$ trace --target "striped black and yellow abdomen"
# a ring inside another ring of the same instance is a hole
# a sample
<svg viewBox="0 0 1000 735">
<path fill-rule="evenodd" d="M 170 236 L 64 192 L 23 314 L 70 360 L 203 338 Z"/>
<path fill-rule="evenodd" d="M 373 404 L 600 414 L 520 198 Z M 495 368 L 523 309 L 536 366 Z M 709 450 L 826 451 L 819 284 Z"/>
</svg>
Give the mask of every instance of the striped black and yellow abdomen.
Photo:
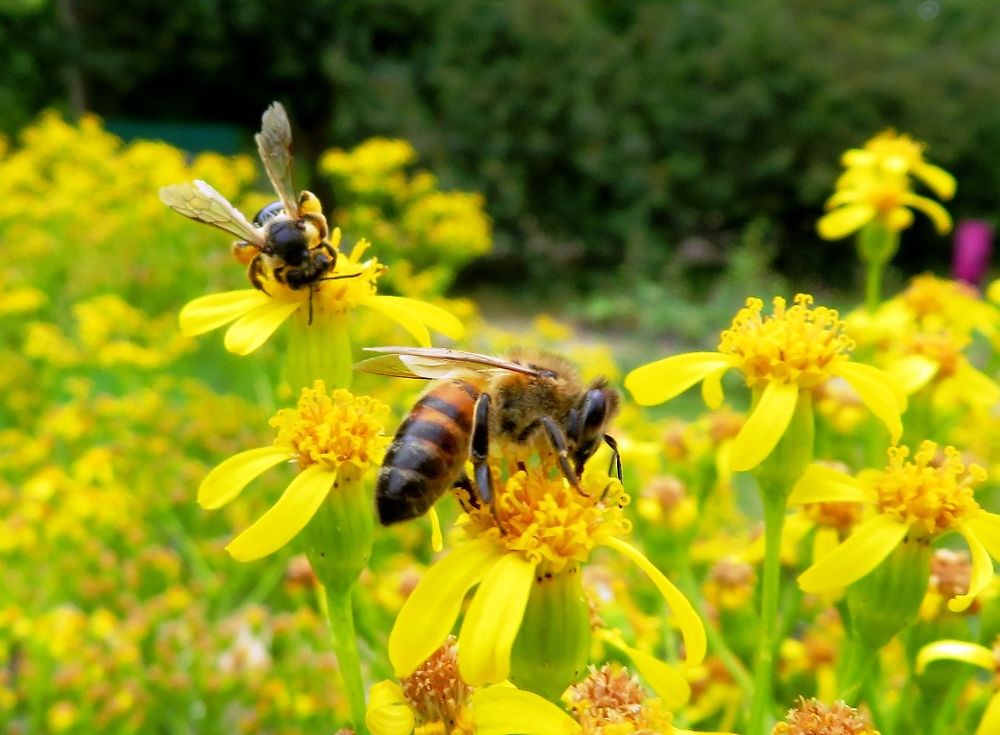
<svg viewBox="0 0 1000 735">
<path fill-rule="evenodd" d="M 385 456 L 376 484 L 376 504 L 380 522 L 386 525 L 418 517 L 427 511 L 459 477 L 468 458 L 475 406 L 481 390 L 465 380 L 452 379 L 437 384 L 418 401 L 399 428 Z"/>
</svg>

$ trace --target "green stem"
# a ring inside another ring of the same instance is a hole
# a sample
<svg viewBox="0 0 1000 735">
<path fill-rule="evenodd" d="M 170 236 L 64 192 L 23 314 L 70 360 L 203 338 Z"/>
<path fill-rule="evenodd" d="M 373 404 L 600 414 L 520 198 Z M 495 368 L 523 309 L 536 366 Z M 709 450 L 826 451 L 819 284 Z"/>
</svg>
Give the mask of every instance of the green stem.
<svg viewBox="0 0 1000 735">
<path fill-rule="evenodd" d="M 780 560 L 780 545 L 785 516 L 785 494 L 765 491 L 762 495 L 764 507 L 765 535 L 765 554 L 762 572 L 761 623 L 753 670 L 753 689 L 747 735 L 765 735 L 768 731 L 768 718 L 774 707 L 773 696 L 776 638 L 779 627 L 778 615 L 781 567 Z"/>
<path fill-rule="evenodd" d="M 342 675 L 350 709 L 353 729 L 359 735 L 367 735 L 365 720 L 366 707 L 365 700 L 365 691 L 355 630 L 350 585 L 336 590 L 328 596 L 326 588 L 321 584 L 317 584 L 317 601 L 329 627 L 332 645 L 338 661 L 338 665 Z"/>
<path fill-rule="evenodd" d="M 866 274 L 865 294 L 866 308 L 869 314 L 874 314 L 881 302 L 881 293 L 884 270 L 884 262 L 877 262 L 871 261 L 867 263 Z"/>
<path fill-rule="evenodd" d="M 840 671 L 839 682 L 841 691 L 838 698 L 852 706 L 856 705 L 858 696 L 867 679 L 878 653 L 878 649 L 851 635 L 847 640 L 847 648 L 843 655 L 843 663 Z"/>
<path fill-rule="evenodd" d="M 883 705 L 884 699 L 883 693 L 879 691 L 874 678 L 868 675 L 862 688 L 864 699 L 870 709 L 874 727 L 883 735 L 894 735 L 894 724 L 889 722 L 889 718 L 886 710 Z"/>
</svg>

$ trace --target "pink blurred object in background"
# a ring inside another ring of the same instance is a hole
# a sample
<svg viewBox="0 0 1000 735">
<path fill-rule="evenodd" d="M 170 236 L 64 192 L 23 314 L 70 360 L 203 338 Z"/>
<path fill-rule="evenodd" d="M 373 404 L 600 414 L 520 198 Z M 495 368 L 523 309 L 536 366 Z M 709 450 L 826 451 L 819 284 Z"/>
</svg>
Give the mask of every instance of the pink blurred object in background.
<svg viewBox="0 0 1000 735">
<path fill-rule="evenodd" d="M 952 270 L 953 277 L 974 286 L 978 287 L 989 267 L 992 250 L 993 228 L 989 223 L 983 220 L 964 220 L 959 223 L 955 231 Z"/>
</svg>

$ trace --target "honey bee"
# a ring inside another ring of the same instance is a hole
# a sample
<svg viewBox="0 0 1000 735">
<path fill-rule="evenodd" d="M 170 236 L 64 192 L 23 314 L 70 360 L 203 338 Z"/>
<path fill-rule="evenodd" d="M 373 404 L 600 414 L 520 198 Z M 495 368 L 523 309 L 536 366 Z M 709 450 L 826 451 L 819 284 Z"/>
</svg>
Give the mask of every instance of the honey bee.
<svg viewBox="0 0 1000 735">
<path fill-rule="evenodd" d="M 329 228 L 318 199 L 311 192 L 303 190 L 296 198 L 292 178 L 291 127 L 283 106 L 275 101 L 263 114 L 261 131 L 255 137 L 260 157 L 279 200 L 262 207 L 251 222 L 215 189 L 203 181 L 165 186 L 159 192 L 161 201 L 187 218 L 219 228 L 241 239 L 233 243 L 233 251 L 239 261 L 248 266 L 248 277 L 254 287 L 266 293 L 265 283 L 268 277 L 294 290 L 309 289 L 309 324 L 313 317 L 312 299 L 318 282 L 353 277 L 358 274 L 330 276 L 337 260 L 337 252 L 328 241 Z"/>
<path fill-rule="evenodd" d="M 491 503 L 494 495 L 492 476 L 487 462 L 492 442 L 524 445 L 542 438 L 555 452 L 561 471 L 580 493 L 579 477 L 585 464 L 604 441 L 612 450 L 611 466 L 621 480 L 621 464 L 616 441 L 604 431 L 619 407 L 619 393 L 602 377 L 584 387 L 571 363 L 558 354 L 514 352 L 506 359 L 448 349 L 430 348 L 382 347 L 368 350 L 385 354 L 357 363 L 356 369 L 377 374 L 437 381 L 417 402 L 399 428 L 385 456 L 376 484 L 376 505 L 381 524 L 388 525 L 417 517 L 427 511 L 447 489 L 456 486 L 467 489 L 473 502 Z M 473 463 L 473 482 L 465 473 L 466 459 Z"/>
</svg>

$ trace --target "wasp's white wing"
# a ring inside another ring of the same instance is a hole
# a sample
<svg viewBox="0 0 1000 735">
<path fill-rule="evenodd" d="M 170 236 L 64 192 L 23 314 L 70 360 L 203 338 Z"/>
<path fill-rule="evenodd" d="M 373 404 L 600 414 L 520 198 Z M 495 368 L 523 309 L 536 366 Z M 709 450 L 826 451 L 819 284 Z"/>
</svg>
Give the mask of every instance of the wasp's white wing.
<svg viewBox="0 0 1000 735">
<path fill-rule="evenodd" d="M 513 372 L 533 376 L 539 375 L 539 371 L 512 361 L 482 354 L 442 348 L 396 347 L 366 348 L 366 351 L 385 353 L 377 357 L 359 362 L 354 367 L 360 371 L 390 376 L 429 379 L 445 378 L 462 371 L 471 371 L 483 374 L 502 372 Z"/>
<path fill-rule="evenodd" d="M 287 115 L 281 103 L 275 102 L 263 114 L 261 131 L 255 137 L 259 153 L 270 180 L 288 216 L 294 220 L 298 217 L 298 205 L 292 177 L 291 126 Z"/>
<path fill-rule="evenodd" d="M 223 197 L 220 193 L 204 181 L 197 180 L 192 183 L 179 184 L 162 187 L 159 192 L 161 201 L 179 213 L 193 220 L 217 227 L 258 247 L 263 247 L 264 241 L 261 231 L 249 222 L 244 215 Z"/>
</svg>

